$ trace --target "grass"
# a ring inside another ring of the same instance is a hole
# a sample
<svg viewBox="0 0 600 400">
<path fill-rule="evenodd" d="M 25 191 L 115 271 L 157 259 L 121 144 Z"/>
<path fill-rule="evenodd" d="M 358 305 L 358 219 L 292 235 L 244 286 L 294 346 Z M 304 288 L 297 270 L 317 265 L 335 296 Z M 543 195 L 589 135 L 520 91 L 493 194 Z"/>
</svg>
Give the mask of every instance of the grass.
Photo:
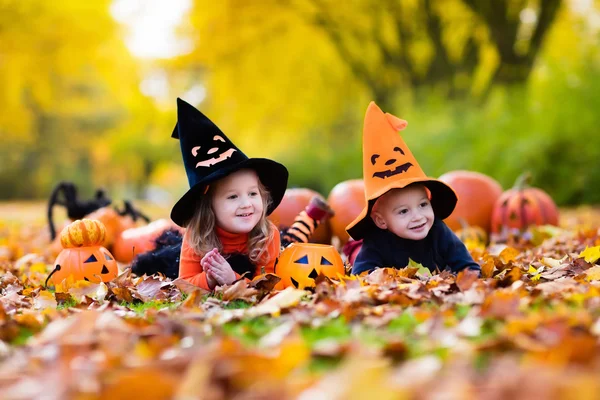
<svg viewBox="0 0 600 400">
<path fill-rule="evenodd" d="M 344 317 L 339 317 L 327 321 L 321 325 L 316 327 L 308 326 L 303 326 L 301 329 L 301 334 L 304 340 L 312 347 L 318 342 L 325 339 L 332 340 L 339 342 L 344 342 L 350 339 L 352 335 L 351 325 L 347 324 Z"/>
<path fill-rule="evenodd" d="M 75 299 L 71 298 L 66 301 L 57 305 L 57 310 L 68 309 L 68 308 L 77 306 L 79 304 Z"/>
<path fill-rule="evenodd" d="M 252 307 L 252 304 L 242 300 L 235 300 L 224 303 L 223 304 L 223 308 L 226 309 L 246 309 Z"/>
<path fill-rule="evenodd" d="M 21 346 L 25 344 L 29 338 L 35 334 L 35 332 L 30 329 L 26 327 L 20 327 L 19 331 L 18 336 L 11 340 L 11 344 L 17 346 Z"/>
<path fill-rule="evenodd" d="M 228 322 L 222 326 L 223 333 L 228 336 L 234 337 L 244 344 L 250 346 L 257 345 L 260 339 L 268 333 L 279 324 L 279 318 L 270 318 L 265 316 L 261 317 Z"/>
<path fill-rule="evenodd" d="M 133 302 L 129 302 L 121 301 L 120 305 L 129 309 L 137 313 L 138 314 L 143 315 L 147 310 L 152 309 L 160 310 L 166 308 L 172 310 L 178 308 L 181 302 L 168 302 L 162 301 L 152 300 L 148 302 L 135 301 Z"/>
</svg>

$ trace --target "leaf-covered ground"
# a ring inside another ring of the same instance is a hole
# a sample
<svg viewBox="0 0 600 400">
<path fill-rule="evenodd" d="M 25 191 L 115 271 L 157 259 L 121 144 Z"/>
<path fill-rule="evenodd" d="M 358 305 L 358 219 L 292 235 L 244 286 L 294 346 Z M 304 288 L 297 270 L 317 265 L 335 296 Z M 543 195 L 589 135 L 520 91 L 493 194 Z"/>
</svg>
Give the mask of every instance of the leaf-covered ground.
<svg viewBox="0 0 600 400">
<path fill-rule="evenodd" d="M 46 256 L 47 238 L 42 224 L 16 218 L 0 220 L 0 398 L 15 399 L 41 398 L 56 399 L 138 398 L 219 399 L 326 399 L 399 398 L 438 399 L 473 398 L 596 398 L 600 392 L 600 267 L 596 263 L 600 257 L 600 214 L 591 208 L 562 214 L 562 229 L 544 227 L 532 230 L 519 241 L 471 251 L 483 268 L 483 279 L 464 272 L 456 276 L 446 273 L 430 276 L 417 268 L 381 269 L 369 275 L 333 281 L 320 277 L 314 292 L 291 289 L 274 293 L 272 275 L 251 284 L 240 282 L 210 294 L 181 281 L 171 281 L 154 277 L 132 277 L 127 269 L 112 283 L 67 282 L 51 290 L 42 286 L 54 260 Z"/>
</svg>

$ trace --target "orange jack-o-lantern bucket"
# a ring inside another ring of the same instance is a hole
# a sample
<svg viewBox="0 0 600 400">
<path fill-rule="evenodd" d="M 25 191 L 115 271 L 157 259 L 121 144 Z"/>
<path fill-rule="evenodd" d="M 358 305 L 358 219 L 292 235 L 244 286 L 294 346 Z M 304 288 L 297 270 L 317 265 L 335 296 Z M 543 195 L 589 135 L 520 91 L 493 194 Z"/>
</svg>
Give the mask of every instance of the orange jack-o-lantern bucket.
<svg viewBox="0 0 600 400">
<path fill-rule="evenodd" d="M 100 221 L 88 219 L 82 219 L 73 222 L 63 229 L 60 236 L 63 249 L 56 259 L 54 269 L 48 277 L 47 281 L 51 280 L 54 285 L 58 284 L 71 275 L 76 280 L 86 280 L 92 282 L 109 281 L 115 278 L 118 273 L 117 263 L 111 253 L 105 248 L 101 246 L 105 238 L 106 230 L 104 226 Z"/>
<path fill-rule="evenodd" d="M 332 245 L 328 245 L 304 243 L 293 243 L 282 252 L 276 265 L 275 272 L 281 279 L 277 287 L 279 290 L 289 286 L 293 286 L 297 288 L 314 287 L 314 279 L 321 274 L 333 278 L 339 275 L 344 275 L 345 269 L 340 255 Z"/>
</svg>

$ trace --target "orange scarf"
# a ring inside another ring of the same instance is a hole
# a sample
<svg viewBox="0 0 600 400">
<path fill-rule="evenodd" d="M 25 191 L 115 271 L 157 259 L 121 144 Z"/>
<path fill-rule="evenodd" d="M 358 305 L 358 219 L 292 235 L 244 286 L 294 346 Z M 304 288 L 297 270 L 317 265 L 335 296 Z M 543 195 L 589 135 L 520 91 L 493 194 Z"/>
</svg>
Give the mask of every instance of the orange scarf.
<svg viewBox="0 0 600 400">
<path fill-rule="evenodd" d="M 248 252 L 248 245 L 249 233 L 233 233 L 226 231 L 221 228 L 217 226 L 215 230 L 218 237 L 223 247 L 221 253 L 226 254 L 238 253 L 247 254 Z"/>
</svg>

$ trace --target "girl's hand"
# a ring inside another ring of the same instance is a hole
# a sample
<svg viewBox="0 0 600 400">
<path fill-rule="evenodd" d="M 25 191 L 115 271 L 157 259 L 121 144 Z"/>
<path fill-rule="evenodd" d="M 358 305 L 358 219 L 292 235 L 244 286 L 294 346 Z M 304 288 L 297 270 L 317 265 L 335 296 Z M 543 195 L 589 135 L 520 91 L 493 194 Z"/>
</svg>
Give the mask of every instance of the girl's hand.
<svg viewBox="0 0 600 400">
<path fill-rule="evenodd" d="M 219 284 L 213 272 L 209 269 L 205 269 L 206 275 L 207 283 L 210 289 L 212 290 Z"/>
<path fill-rule="evenodd" d="M 215 288 L 213 287 L 217 285 L 211 286 L 211 281 L 219 286 L 232 284 L 237 279 L 235 273 L 228 262 L 224 259 L 217 249 L 213 249 L 205 255 L 201 261 L 201 265 L 207 274 L 207 282 L 210 278 L 209 287 Z"/>
<path fill-rule="evenodd" d="M 212 291 L 219 283 L 216 276 L 214 271 L 212 271 L 209 260 L 216 249 L 213 249 L 204 255 L 200 262 L 203 269 L 206 274 L 207 283 L 209 287 Z"/>
</svg>

